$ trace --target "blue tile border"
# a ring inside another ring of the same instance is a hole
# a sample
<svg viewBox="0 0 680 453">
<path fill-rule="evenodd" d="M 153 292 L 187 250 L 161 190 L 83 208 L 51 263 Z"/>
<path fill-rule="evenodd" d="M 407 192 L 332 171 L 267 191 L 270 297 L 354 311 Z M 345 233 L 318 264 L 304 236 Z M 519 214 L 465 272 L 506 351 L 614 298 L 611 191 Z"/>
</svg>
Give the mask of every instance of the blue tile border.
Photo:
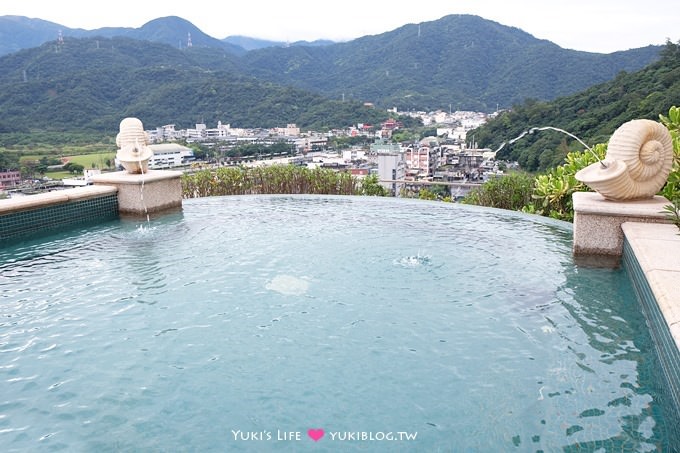
<svg viewBox="0 0 680 453">
<path fill-rule="evenodd" d="M 117 193 L 45 206 L 34 209 L 8 213 L 0 216 L 0 244 L 11 241 L 35 235 L 39 233 L 57 230 L 76 225 L 115 219 L 119 217 Z"/>
<path fill-rule="evenodd" d="M 655 349 L 664 380 L 663 408 L 672 423 L 668 426 L 671 437 L 680 446 L 680 352 L 670 331 L 649 284 L 630 244 L 624 237 L 622 261 L 624 268 L 629 275 L 638 300 L 640 302 Z"/>
</svg>

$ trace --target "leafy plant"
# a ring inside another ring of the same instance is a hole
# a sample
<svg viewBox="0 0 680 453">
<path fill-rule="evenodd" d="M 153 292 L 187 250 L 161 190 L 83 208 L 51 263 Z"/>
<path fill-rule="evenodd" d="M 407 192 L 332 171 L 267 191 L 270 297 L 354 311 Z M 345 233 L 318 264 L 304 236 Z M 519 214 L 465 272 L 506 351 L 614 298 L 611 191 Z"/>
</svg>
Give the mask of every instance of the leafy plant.
<svg viewBox="0 0 680 453">
<path fill-rule="evenodd" d="M 673 166 L 665 185 L 661 190 L 661 194 L 669 200 L 680 200 L 680 107 L 674 106 L 669 109 L 669 116 L 659 115 L 659 119 L 668 129 L 673 140 L 674 156 Z"/>
<path fill-rule="evenodd" d="M 360 192 L 362 195 L 373 196 L 387 196 L 388 192 L 386 188 L 380 184 L 377 174 L 372 174 L 365 177 L 361 182 L 360 188 Z"/>
<path fill-rule="evenodd" d="M 418 198 L 422 200 L 435 200 L 437 199 L 437 195 L 430 190 L 425 188 L 421 188 L 418 194 Z"/>
<path fill-rule="evenodd" d="M 531 203 L 531 193 L 534 180 L 530 175 L 518 172 L 490 179 L 484 183 L 481 187 L 474 189 L 468 193 L 462 202 L 466 204 L 471 204 L 513 210 L 520 210 L 526 205 Z"/>
<path fill-rule="evenodd" d="M 666 213 L 666 218 L 680 230 L 680 203 L 672 203 L 668 205 L 664 206 L 664 210 Z M 680 235 L 680 233 L 677 234 Z"/>
<path fill-rule="evenodd" d="M 599 144 L 592 147 L 592 153 L 588 151 L 572 152 L 567 154 L 564 164 L 550 170 L 545 174 L 537 176 L 535 180 L 532 197 L 534 204 L 532 212 L 558 219 L 569 221 L 573 220 L 573 212 L 572 193 L 579 191 L 591 191 L 587 186 L 575 178 L 575 174 L 580 170 L 604 158 L 607 148 L 607 144 Z"/>
</svg>

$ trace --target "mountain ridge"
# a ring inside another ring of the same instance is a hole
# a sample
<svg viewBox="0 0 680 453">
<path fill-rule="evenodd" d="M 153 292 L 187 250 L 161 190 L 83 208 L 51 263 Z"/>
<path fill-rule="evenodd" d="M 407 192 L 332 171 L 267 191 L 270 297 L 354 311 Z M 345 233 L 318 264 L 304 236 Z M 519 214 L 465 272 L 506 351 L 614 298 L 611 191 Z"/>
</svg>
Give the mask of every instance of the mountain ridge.
<svg viewBox="0 0 680 453">
<path fill-rule="evenodd" d="M 155 124 L 199 122 L 202 117 L 209 122 L 223 121 L 250 127 L 296 122 L 303 126 L 346 127 L 355 122 L 375 122 L 379 115 L 358 114 L 354 106 L 366 104 L 376 105 L 375 112 L 396 106 L 399 111 L 424 110 L 469 110 L 488 111 L 510 107 L 527 99 L 550 100 L 613 78 L 622 71 L 634 71 L 658 59 L 659 49 L 654 46 L 609 54 L 599 54 L 566 50 L 549 41 L 538 39 L 519 29 L 471 15 L 450 15 L 436 21 L 405 25 L 390 32 L 323 46 L 272 47 L 238 53 L 223 46 L 227 44 L 203 34 L 189 22 L 175 15 L 151 20 L 138 29 L 104 29 L 93 37 L 56 39 L 0 57 L 0 120 L 5 124 L 56 124 L 54 118 L 60 118 L 59 127 L 99 128 L 114 117 L 142 113 Z M 190 34 L 194 46 L 177 45 Z M 81 111 L 100 119 L 82 119 L 76 114 Z M 14 18 L 16 24 L 26 20 Z"/>
<path fill-rule="evenodd" d="M 338 42 L 322 38 L 311 41 L 301 40 L 290 42 L 272 40 L 240 35 L 230 35 L 221 39 L 206 34 L 198 27 L 189 21 L 178 16 L 161 16 L 148 22 L 137 28 L 131 27 L 117 27 L 111 26 L 94 29 L 72 28 L 39 18 L 33 18 L 25 16 L 9 15 L 0 16 L 0 56 L 25 48 L 35 47 L 47 41 L 56 39 L 58 31 L 62 31 L 63 36 L 84 37 L 105 36 L 103 37 L 122 36 L 152 40 L 144 36 L 143 30 L 151 24 L 168 19 L 173 20 L 185 27 L 169 41 L 158 41 L 175 46 L 182 39 L 186 40 L 186 32 L 193 32 L 200 36 L 202 41 L 204 36 L 216 46 L 224 44 L 237 47 L 230 49 L 238 53 L 268 47 L 315 46 L 323 46 L 348 42 L 392 32 L 404 27 L 434 23 L 450 17 L 475 17 L 492 22 L 479 16 L 467 14 L 450 14 L 436 20 L 405 24 L 392 30 L 387 30 L 378 34 L 361 36 L 351 40 Z M 28 42 L 24 40 L 28 30 L 35 30 L 38 36 Z M 600 55 L 607 55 L 633 49 L 623 49 L 613 52 L 603 53 L 574 50 L 578 52 L 593 53 Z M 535 39 L 539 39 L 517 27 L 508 25 L 498 24 L 504 27 L 521 31 Z M 651 43 L 647 46 L 638 47 L 643 48 L 651 45 L 658 46 Z M 239 42 L 246 43 L 244 47 Z M 552 42 L 547 40 L 540 41 Z"/>
<path fill-rule="evenodd" d="M 188 45 L 188 33 L 191 33 L 192 46 L 212 47 L 222 49 L 236 55 L 241 55 L 250 50 L 268 47 L 310 46 L 322 46 L 334 44 L 334 41 L 321 39 L 310 41 L 301 40 L 292 42 L 277 41 L 237 35 L 233 35 L 218 39 L 205 33 L 189 21 L 178 16 L 165 16 L 150 20 L 140 27 L 103 27 L 89 30 L 80 28 L 72 28 L 53 22 L 37 18 L 31 18 L 24 16 L 6 15 L 0 17 L 0 56 L 15 52 L 22 49 L 40 46 L 46 42 L 57 39 L 60 33 L 64 37 L 82 38 L 87 37 L 107 37 L 122 36 L 137 39 L 163 43 L 184 48 Z"/>
<path fill-rule="evenodd" d="M 472 15 L 448 15 L 436 21 L 405 25 L 390 32 L 358 38 L 354 40 L 321 48 L 302 47 L 252 50 L 242 57 L 248 72 L 258 78 L 324 94 L 334 98 L 347 97 L 373 102 L 384 107 L 397 107 L 401 110 L 444 109 L 492 111 L 497 104 L 507 108 L 527 98 L 550 99 L 572 93 L 612 78 L 619 72 L 637 70 L 657 59 L 660 48 L 654 46 L 608 54 L 600 54 L 564 49 L 549 41 L 538 39 L 516 27 L 510 27 Z"/>
</svg>

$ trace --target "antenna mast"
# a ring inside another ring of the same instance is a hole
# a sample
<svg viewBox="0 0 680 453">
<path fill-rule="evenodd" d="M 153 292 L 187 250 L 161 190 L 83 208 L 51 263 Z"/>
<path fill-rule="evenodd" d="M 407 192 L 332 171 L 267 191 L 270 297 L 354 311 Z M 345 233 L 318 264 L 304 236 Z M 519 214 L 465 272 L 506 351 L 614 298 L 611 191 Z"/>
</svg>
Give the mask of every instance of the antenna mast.
<svg viewBox="0 0 680 453">
<path fill-rule="evenodd" d="M 58 31 L 57 44 L 56 51 L 58 54 L 61 50 L 63 46 L 64 42 L 63 36 L 61 30 Z"/>
</svg>

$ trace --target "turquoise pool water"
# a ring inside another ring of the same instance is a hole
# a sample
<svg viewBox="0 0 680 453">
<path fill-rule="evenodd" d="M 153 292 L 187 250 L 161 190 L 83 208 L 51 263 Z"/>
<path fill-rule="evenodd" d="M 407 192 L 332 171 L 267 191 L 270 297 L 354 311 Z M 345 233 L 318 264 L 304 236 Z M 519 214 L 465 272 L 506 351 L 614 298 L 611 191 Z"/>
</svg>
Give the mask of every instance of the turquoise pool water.
<svg viewBox="0 0 680 453">
<path fill-rule="evenodd" d="M 6 247 L 0 251 L 0 451 L 539 451 L 667 451 L 676 446 L 663 407 L 657 364 L 644 320 L 624 270 L 578 268 L 571 258 L 571 230 L 567 224 L 501 211 L 445 203 L 363 197 L 251 196 L 186 200 L 182 212 L 147 222 L 120 220 Z"/>
</svg>

